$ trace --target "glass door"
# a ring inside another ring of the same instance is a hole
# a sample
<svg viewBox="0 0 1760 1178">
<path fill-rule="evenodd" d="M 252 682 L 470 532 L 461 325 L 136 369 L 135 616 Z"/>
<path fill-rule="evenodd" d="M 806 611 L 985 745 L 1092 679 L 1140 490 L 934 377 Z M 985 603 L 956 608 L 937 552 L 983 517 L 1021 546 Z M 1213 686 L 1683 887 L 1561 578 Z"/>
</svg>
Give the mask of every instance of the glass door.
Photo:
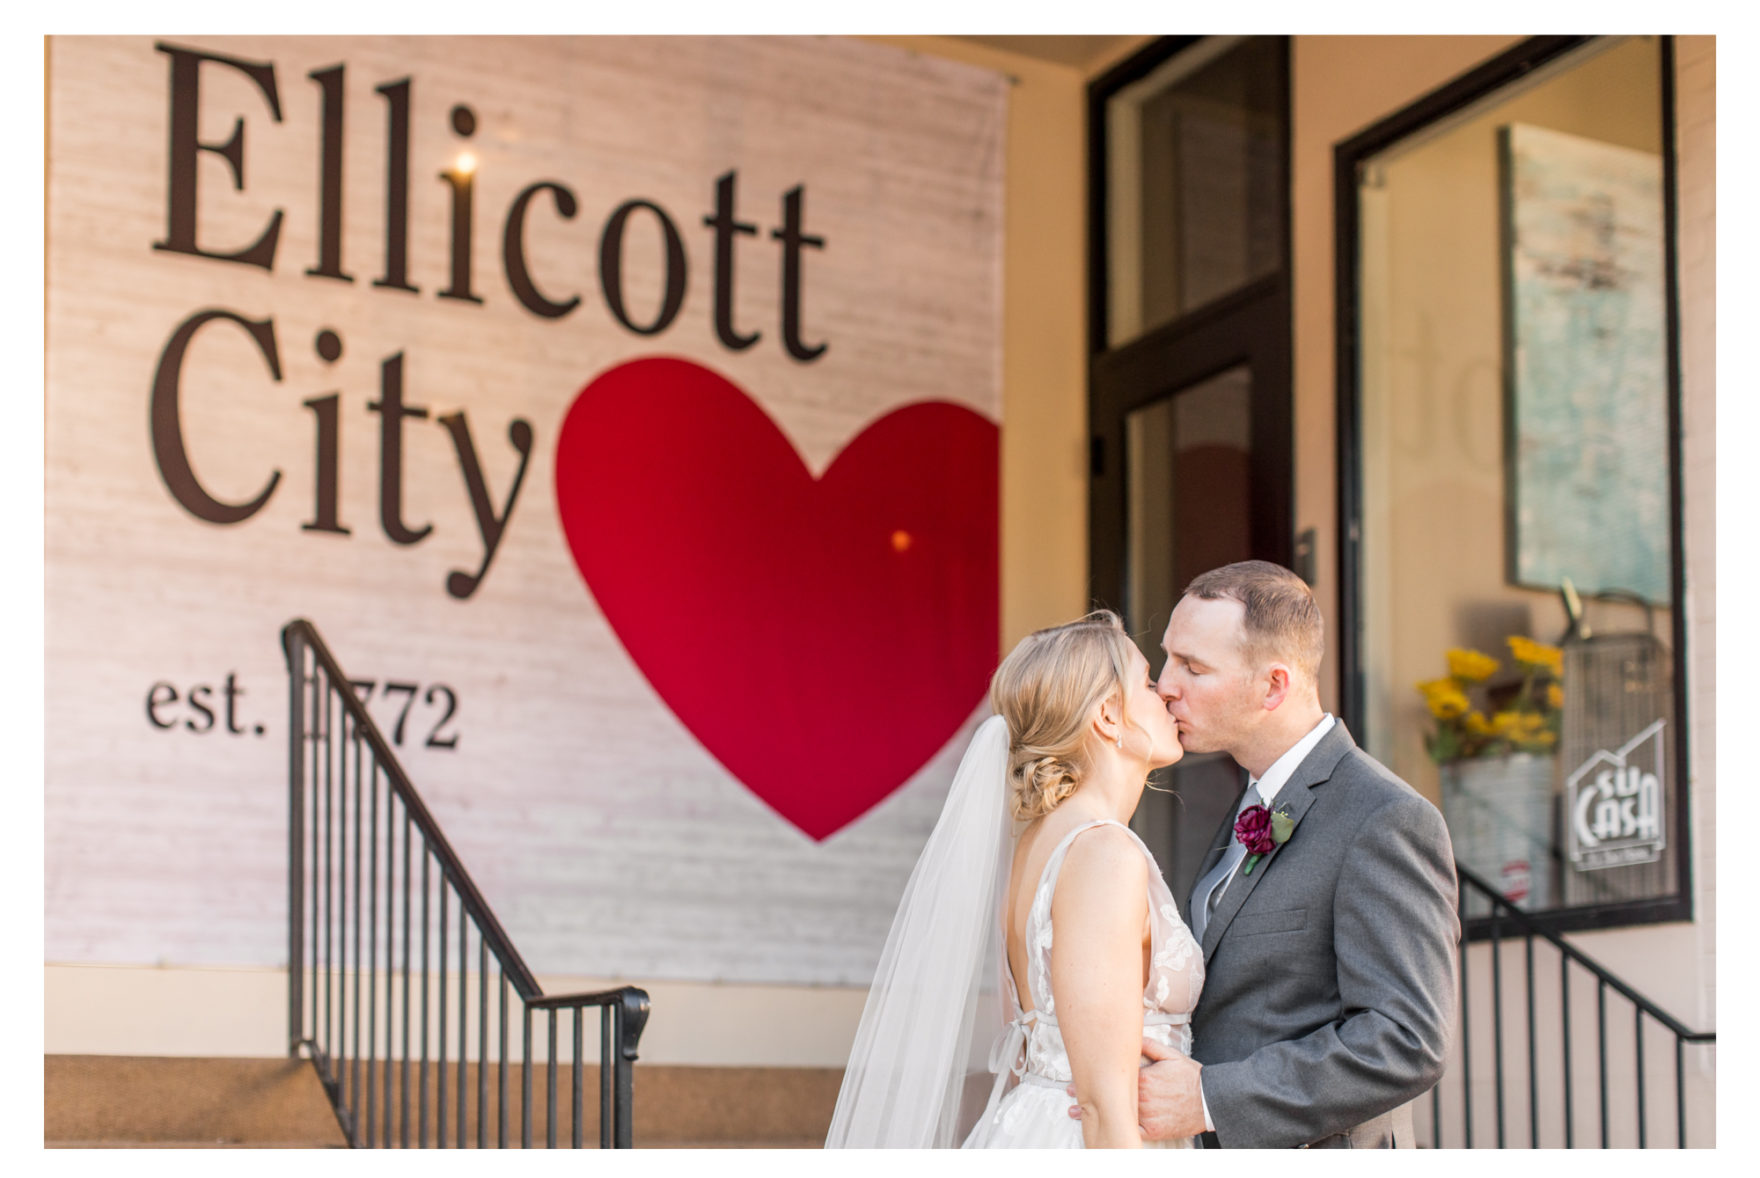
<svg viewBox="0 0 1760 1178">
<path fill-rule="evenodd" d="M 1158 646 L 1172 609 L 1185 585 L 1202 571 L 1251 557 L 1251 373 L 1245 364 L 1239 364 L 1130 411 L 1125 417 L 1126 551 L 1123 604 L 1127 625 L 1156 670 L 1165 658 Z M 1163 850 L 1158 856 L 1177 895 L 1188 894 L 1196 868 L 1239 783 L 1237 766 L 1225 753 L 1192 754 L 1158 775 L 1132 822 L 1147 844 Z"/>
<path fill-rule="evenodd" d="M 1090 570 L 1094 602 L 1117 611 L 1158 675 L 1165 658 L 1159 644 L 1179 593 L 1197 573 L 1253 557 L 1290 565 L 1293 553 L 1287 221 L 1287 43 L 1281 38 L 1167 39 L 1098 81 L 1091 92 L 1093 208 L 1100 211 L 1092 275 Z M 1192 755 L 1156 775 L 1133 820 L 1182 906 L 1210 839 L 1242 784 L 1241 771 L 1226 754 Z"/>
</svg>

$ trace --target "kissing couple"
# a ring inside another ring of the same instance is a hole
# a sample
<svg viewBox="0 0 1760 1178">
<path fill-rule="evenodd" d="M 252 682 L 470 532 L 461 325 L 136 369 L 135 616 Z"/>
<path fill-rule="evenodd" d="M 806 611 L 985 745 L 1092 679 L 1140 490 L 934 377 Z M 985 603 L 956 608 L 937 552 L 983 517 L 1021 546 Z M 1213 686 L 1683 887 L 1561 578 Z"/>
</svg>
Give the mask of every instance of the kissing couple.
<svg viewBox="0 0 1760 1178">
<path fill-rule="evenodd" d="M 1170 615 L 1158 680 L 1114 613 L 1104 611 L 1025 637 L 1000 665 L 989 688 L 995 714 L 977 728 L 901 901 L 860 1023 L 827 1141 L 827 1147 L 1400 1147 L 1412 1145 L 1411 1103 L 1441 1078 L 1455 997 L 1457 884 L 1450 841 L 1438 809 L 1356 745 L 1342 723 L 1320 708 L 1316 681 L 1324 645 L 1323 621 L 1308 586 L 1287 568 L 1248 560 L 1195 577 Z M 1212 840 L 1183 917 L 1151 853 L 1127 825 L 1151 773 L 1190 752 L 1227 752 L 1247 773 L 1240 797 Z"/>
</svg>

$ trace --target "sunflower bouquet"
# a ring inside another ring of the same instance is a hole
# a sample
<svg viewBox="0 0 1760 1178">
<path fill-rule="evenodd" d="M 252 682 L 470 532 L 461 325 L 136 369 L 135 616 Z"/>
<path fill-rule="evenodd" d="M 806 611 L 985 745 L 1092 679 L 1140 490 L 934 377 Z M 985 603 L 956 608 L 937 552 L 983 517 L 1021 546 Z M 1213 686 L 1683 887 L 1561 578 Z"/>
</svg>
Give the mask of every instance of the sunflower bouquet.
<svg viewBox="0 0 1760 1178">
<path fill-rule="evenodd" d="M 1449 675 L 1416 684 L 1437 724 L 1434 732 L 1426 737 L 1426 751 L 1437 764 L 1515 752 L 1548 753 L 1557 745 L 1563 699 L 1561 684 L 1562 656 L 1560 649 L 1518 635 L 1507 638 L 1512 660 L 1522 679 L 1511 697 L 1507 688 L 1486 693 L 1508 700 L 1489 715 L 1474 706 L 1469 694 L 1487 682 L 1501 667 L 1497 660 L 1476 650 L 1455 648 L 1446 651 Z"/>
</svg>

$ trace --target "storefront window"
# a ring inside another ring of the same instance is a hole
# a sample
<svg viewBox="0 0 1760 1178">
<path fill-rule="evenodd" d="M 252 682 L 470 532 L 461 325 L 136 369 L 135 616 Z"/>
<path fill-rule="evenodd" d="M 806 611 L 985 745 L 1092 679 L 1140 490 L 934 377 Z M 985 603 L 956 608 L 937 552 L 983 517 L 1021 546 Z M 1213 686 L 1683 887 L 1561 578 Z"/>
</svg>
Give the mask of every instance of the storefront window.
<svg viewBox="0 0 1760 1178">
<path fill-rule="evenodd" d="M 1459 863 L 1525 911 L 1561 913 L 1565 926 L 1684 916 L 1684 810 L 1677 667 L 1678 505 L 1667 235 L 1664 44 L 1654 37 L 1592 39 L 1354 159 L 1356 260 L 1353 352 L 1355 408 L 1354 500 L 1346 509 L 1355 603 L 1347 664 L 1367 748 L 1442 806 Z"/>
</svg>

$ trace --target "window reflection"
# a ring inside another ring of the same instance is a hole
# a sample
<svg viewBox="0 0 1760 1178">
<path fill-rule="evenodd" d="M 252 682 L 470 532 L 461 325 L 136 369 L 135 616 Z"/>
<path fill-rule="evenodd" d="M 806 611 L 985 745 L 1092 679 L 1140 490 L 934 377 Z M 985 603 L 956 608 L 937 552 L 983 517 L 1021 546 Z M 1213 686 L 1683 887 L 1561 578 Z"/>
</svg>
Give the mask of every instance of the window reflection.
<svg viewBox="0 0 1760 1178">
<path fill-rule="evenodd" d="M 1661 215 L 1661 55 L 1655 38 L 1602 39 L 1372 158 L 1361 172 L 1359 232 L 1362 510 L 1360 618 L 1368 749 L 1443 807 L 1460 862 L 1515 903 L 1534 911 L 1672 897 L 1677 885 L 1674 687 L 1670 680 L 1672 549 Z"/>
</svg>

